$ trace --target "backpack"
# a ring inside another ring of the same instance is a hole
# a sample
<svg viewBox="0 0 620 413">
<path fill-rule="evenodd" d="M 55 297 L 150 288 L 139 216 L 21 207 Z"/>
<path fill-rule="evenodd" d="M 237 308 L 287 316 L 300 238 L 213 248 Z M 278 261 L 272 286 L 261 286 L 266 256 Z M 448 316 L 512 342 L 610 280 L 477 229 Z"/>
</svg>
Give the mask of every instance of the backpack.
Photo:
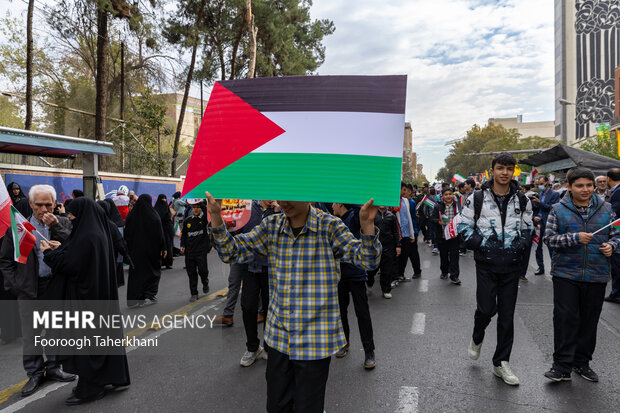
<svg viewBox="0 0 620 413">
<path fill-rule="evenodd" d="M 474 191 L 474 222 L 476 225 L 480 216 L 483 204 L 484 196 L 484 190 Z M 517 190 L 517 197 L 519 198 L 519 202 L 521 214 L 522 217 L 527 207 L 528 198 L 521 192 Z"/>
</svg>

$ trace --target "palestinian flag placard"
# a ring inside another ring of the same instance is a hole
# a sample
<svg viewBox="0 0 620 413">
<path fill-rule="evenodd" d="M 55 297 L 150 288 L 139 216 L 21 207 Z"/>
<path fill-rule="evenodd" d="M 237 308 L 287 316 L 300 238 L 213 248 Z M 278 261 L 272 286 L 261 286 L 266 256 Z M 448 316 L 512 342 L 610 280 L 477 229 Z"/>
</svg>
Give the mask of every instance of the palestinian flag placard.
<svg viewBox="0 0 620 413">
<path fill-rule="evenodd" d="M 376 205 L 399 206 L 404 130 L 406 87 L 406 76 L 299 76 L 295 77 L 263 78 L 223 81 L 215 84 L 206 109 L 190 161 L 183 189 L 184 198 L 203 198 L 206 190 L 217 198 L 288 200 L 326 202 L 363 203 L 373 197 Z"/>
</svg>

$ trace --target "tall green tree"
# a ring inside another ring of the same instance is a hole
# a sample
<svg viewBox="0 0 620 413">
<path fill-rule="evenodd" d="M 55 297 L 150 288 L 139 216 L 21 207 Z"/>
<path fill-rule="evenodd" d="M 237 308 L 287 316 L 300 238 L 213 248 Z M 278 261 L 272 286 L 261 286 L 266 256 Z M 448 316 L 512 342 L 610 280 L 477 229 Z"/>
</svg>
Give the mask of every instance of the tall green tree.
<svg viewBox="0 0 620 413">
<path fill-rule="evenodd" d="M 581 145 L 581 149 L 586 150 L 601 155 L 620 160 L 618 149 L 618 141 L 615 131 L 606 131 L 598 135 L 598 134 L 589 138 Z"/>
</svg>

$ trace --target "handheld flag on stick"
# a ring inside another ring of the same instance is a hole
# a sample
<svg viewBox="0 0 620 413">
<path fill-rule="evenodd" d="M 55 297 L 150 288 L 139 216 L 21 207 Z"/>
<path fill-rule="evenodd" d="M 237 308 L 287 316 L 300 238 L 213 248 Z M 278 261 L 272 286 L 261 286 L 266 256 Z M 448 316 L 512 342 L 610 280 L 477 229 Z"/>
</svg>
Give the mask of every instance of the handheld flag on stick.
<svg viewBox="0 0 620 413">
<path fill-rule="evenodd" d="M 620 218 L 619 218 L 607 225 L 592 233 L 594 235 L 611 226 L 613 226 L 618 230 L 620 231 Z"/>
<path fill-rule="evenodd" d="M 11 217 L 11 224 L 14 247 L 14 260 L 23 264 L 26 264 L 29 255 L 36 242 L 36 237 L 30 232 L 37 229 L 18 212 L 16 208 L 11 205 L 10 209 Z"/>
<path fill-rule="evenodd" d="M 407 76 L 293 76 L 287 77 L 241 79 L 215 82 L 195 143 L 183 189 L 183 198 L 204 198 L 207 189 L 215 198 L 248 199 L 270 199 L 363 204 L 373 197 L 376 205 L 398 206 L 402 164 Z M 376 144 L 380 135 L 381 145 Z"/>
<path fill-rule="evenodd" d="M 452 180 L 452 182 L 456 184 L 458 181 L 458 183 L 465 182 L 466 178 L 461 175 L 462 174 L 457 173 L 455 174 L 454 174 L 451 180 Z"/>
</svg>

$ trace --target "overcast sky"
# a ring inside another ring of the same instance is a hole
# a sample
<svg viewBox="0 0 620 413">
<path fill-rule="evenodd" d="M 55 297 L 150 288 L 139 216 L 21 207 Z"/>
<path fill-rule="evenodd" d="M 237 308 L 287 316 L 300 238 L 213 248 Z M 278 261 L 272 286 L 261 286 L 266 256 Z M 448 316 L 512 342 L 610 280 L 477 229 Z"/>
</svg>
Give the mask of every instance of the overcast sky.
<svg viewBox="0 0 620 413">
<path fill-rule="evenodd" d="M 408 74 L 406 121 L 412 121 L 414 148 L 428 178 L 433 179 L 448 152 L 445 142 L 460 137 L 475 123 L 483 126 L 490 117 L 512 117 L 522 113 L 524 121 L 554 120 L 554 58 L 553 1 L 535 0 L 315 0 L 312 9 L 312 18 L 328 18 L 334 21 L 337 31 L 326 39 L 326 59 L 318 74 Z"/>
</svg>

